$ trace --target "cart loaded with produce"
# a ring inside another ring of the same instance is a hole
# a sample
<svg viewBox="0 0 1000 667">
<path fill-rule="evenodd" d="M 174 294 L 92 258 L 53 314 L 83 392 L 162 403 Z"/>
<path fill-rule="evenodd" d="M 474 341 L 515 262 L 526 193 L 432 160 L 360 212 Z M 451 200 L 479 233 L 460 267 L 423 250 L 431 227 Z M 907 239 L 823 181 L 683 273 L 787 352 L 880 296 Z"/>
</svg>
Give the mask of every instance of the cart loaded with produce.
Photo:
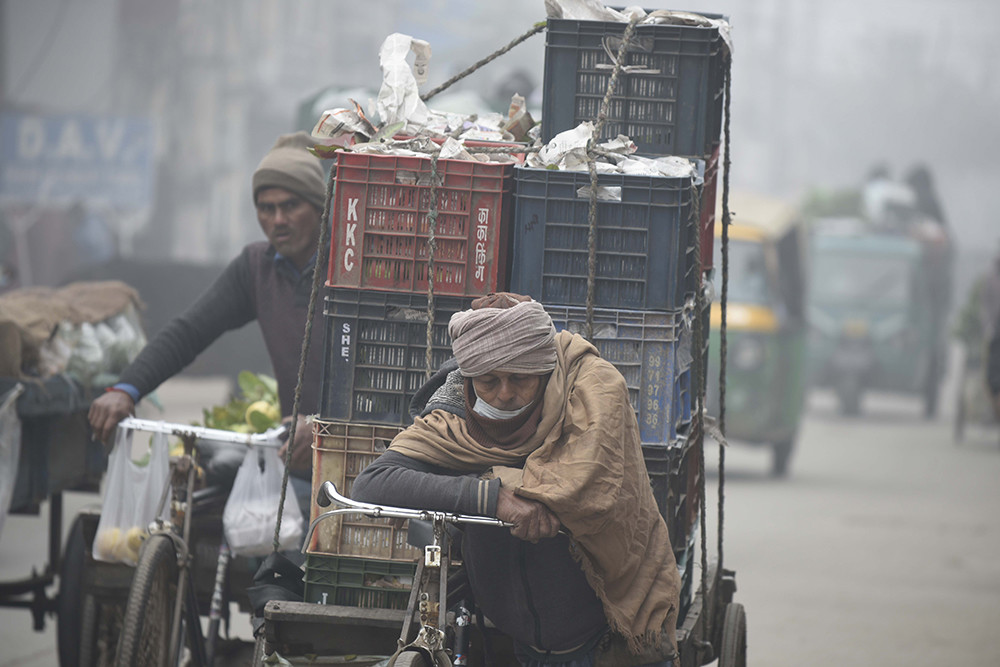
<svg viewBox="0 0 1000 667">
<path fill-rule="evenodd" d="M 546 34 L 542 123 L 534 124 L 521 96 L 514 95 L 508 114 L 466 116 L 433 111 L 433 95 L 492 58 L 421 95 L 430 49 L 426 42 L 397 34 L 388 36 L 380 51 L 384 80 L 375 108 L 332 109 L 323 114 L 313 131 L 317 154 L 332 160 L 329 185 L 330 253 L 324 286 L 317 270 L 313 296 L 323 304 L 307 327 L 305 344 L 323 344 L 324 360 L 320 408 L 314 427 L 312 523 L 305 543 L 304 601 L 276 600 L 266 604 L 257 663 L 305 664 L 319 656 L 354 656 L 357 665 L 487 664 L 489 653 L 503 665 L 504 643 L 474 610 L 445 605 L 449 562 L 442 546 L 443 525 L 481 519 L 423 513 L 434 529 L 412 519 L 408 509 L 358 505 L 349 499 L 353 480 L 412 420 L 410 405 L 428 379 L 451 355 L 447 321 L 479 296 L 498 291 L 523 292 L 543 304 L 557 327 L 584 335 L 623 374 L 638 421 L 646 469 L 670 535 L 682 583 L 678 623 L 679 665 L 745 665 L 744 608 L 734 601 L 735 573 L 722 567 L 721 492 L 717 552 L 709 561 L 704 464 L 706 433 L 724 442 L 724 391 L 717 422 L 704 416 L 711 272 L 722 272 L 722 368 L 710 370 L 724 375 L 728 221 L 728 106 L 731 47 L 729 24 L 724 17 L 667 11 L 613 11 L 596 3 L 551 2 L 549 18 L 493 55 L 497 56 L 540 31 Z M 712 267 L 717 185 L 722 180 L 722 265 Z M 725 485 L 724 452 L 720 449 L 720 486 Z"/>
</svg>

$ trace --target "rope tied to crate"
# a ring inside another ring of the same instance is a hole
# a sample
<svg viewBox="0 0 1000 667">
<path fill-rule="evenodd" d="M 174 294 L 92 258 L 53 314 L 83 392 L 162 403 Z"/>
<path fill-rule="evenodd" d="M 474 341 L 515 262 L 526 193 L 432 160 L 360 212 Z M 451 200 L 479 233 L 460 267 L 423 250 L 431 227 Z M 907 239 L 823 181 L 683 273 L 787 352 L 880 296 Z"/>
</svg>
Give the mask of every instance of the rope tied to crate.
<svg viewBox="0 0 1000 667">
<path fill-rule="evenodd" d="M 702 286 L 703 267 L 702 260 L 701 195 L 704 190 L 704 182 L 700 188 L 691 187 L 692 196 L 689 219 L 689 228 L 693 235 L 695 272 L 696 280 L 694 299 L 694 311 L 692 341 L 692 389 L 691 406 L 692 418 L 689 430 L 689 438 L 701 439 L 702 446 L 698 474 L 701 571 L 701 590 L 707 592 L 707 534 L 706 511 L 706 485 L 703 436 L 704 432 L 704 336 L 702 316 L 705 301 Z"/>
<path fill-rule="evenodd" d="M 435 274 L 436 231 L 438 212 L 437 190 L 438 184 L 438 162 L 440 151 L 430 154 L 430 178 L 429 201 L 427 217 L 428 229 L 428 273 L 427 306 L 426 341 L 425 356 L 425 379 L 430 379 L 433 373 L 432 367 L 433 351 L 433 331 L 435 319 L 434 288 Z"/>
<path fill-rule="evenodd" d="M 300 356 L 300 360 L 285 455 L 283 477 L 272 546 L 275 553 L 279 551 L 279 540 L 283 511 L 285 505 L 293 447 L 296 436 L 303 380 L 310 344 L 315 307 L 322 273 L 317 255 L 317 260 L 313 267 L 313 277 Z M 331 168 L 327 186 L 317 245 L 318 250 L 324 248 L 329 240 L 331 211 L 336 188 L 336 168 Z"/>
<path fill-rule="evenodd" d="M 607 119 L 611 100 L 624 65 L 625 55 L 640 17 L 633 17 L 625 28 L 615 59 L 614 66 L 600 108 L 593 132 L 587 144 L 587 157 L 590 182 L 588 221 L 588 264 L 586 310 L 586 339 L 593 341 L 593 321 L 595 302 L 597 258 L 597 223 L 598 177 L 595 159 L 600 153 L 597 145 Z"/>
<path fill-rule="evenodd" d="M 420 97 L 425 102 L 449 87 L 512 49 L 532 36 L 546 29 L 547 21 L 542 21 L 533 25 L 533 27 L 525 33 L 510 42 L 493 53 L 483 58 L 464 70 L 430 91 Z"/>
<path fill-rule="evenodd" d="M 728 53 L 725 59 L 724 86 L 724 138 L 722 210 L 721 254 L 722 258 L 722 281 L 720 303 L 720 330 L 719 415 L 718 426 L 723 439 L 719 443 L 718 527 L 718 559 L 720 571 L 723 566 L 724 511 L 725 499 L 725 443 L 726 425 L 725 420 L 726 396 L 727 338 L 727 311 L 729 268 L 729 229 L 731 218 L 729 206 L 730 142 L 730 116 L 732 55 Z"/>
</svg>

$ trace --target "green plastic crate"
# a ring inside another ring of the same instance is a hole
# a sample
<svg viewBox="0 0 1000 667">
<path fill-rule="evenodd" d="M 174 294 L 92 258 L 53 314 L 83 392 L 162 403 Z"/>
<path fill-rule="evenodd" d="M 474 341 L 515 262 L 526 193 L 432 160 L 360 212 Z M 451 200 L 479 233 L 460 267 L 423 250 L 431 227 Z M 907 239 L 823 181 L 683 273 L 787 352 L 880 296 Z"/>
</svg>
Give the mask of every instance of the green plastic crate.
<svg viewBox="0 0 1000 667">
<path fill-rule="evenodd" d="M 309 553 L 306 558 L 304 601 L 319 604 L 389 609 L 406 609 L 416 570 L 416 562 L 407 562 L 344 557 Z"/>
</svg>

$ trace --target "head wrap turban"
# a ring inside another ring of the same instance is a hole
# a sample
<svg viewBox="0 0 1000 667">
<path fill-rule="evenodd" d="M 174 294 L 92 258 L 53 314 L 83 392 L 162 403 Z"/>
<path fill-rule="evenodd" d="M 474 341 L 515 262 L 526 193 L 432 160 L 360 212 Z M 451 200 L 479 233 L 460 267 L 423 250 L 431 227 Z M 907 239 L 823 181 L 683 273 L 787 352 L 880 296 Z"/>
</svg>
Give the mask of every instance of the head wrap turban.
<svg viewBox="0 0 1000 667">
<path fill-rule="evenodd" d="M 482 298 L 473 303 L 473 309 L 459 312 L 452 316 L 449 327 L 453 350 L 463 377 L 476 377 L 492 371 L 529 374 L 544 374 L 552 371 L 556 364 L 555 330 L 551 318 L 539 303 L 523 296 L 504 293 Z"/>
</svg>

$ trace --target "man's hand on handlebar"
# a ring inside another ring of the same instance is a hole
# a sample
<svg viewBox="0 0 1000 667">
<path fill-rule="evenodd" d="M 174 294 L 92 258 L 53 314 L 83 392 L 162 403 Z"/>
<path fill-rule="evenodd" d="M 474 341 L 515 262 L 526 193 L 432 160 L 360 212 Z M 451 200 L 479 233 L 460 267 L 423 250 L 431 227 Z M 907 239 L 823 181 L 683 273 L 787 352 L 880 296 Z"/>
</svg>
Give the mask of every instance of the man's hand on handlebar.
<svg viewBox="0 0 1000 667">
<path fill-rule="evenodd" d="M 109 391 L 93 401 L 88 412 L 88 417 L 95 439 L 104 443 L 109 444 L 119 422 L 133 413 L 135 405 L 131 397 L 122 391 Z"/>
<path fill-rule="evenodd" d="M 296 426 L 295 441 L 291 444 L 292 448 L 291 459 L 289 468 L 291 472 L 306 474 L 310 473 L 312 462 L 312 426 L 303 415 L 299 415 Z M 289 444 L 287 440 L 278 451 L 279 457 L 284 460 Z M 291 417 L 286 417 L 283 421 L 291 429 Z"/>
<path fill-rule="evenodd" d="M 558 518 L 542 503 L 517 496 L 510 490 L 501 486 L 497 503 L 497 518 L 512 524 L 511 533 L 516 537 L 534 543 L 540 539 L 554 537 L 559 531 L 561 526 Z"/>
</svg>

